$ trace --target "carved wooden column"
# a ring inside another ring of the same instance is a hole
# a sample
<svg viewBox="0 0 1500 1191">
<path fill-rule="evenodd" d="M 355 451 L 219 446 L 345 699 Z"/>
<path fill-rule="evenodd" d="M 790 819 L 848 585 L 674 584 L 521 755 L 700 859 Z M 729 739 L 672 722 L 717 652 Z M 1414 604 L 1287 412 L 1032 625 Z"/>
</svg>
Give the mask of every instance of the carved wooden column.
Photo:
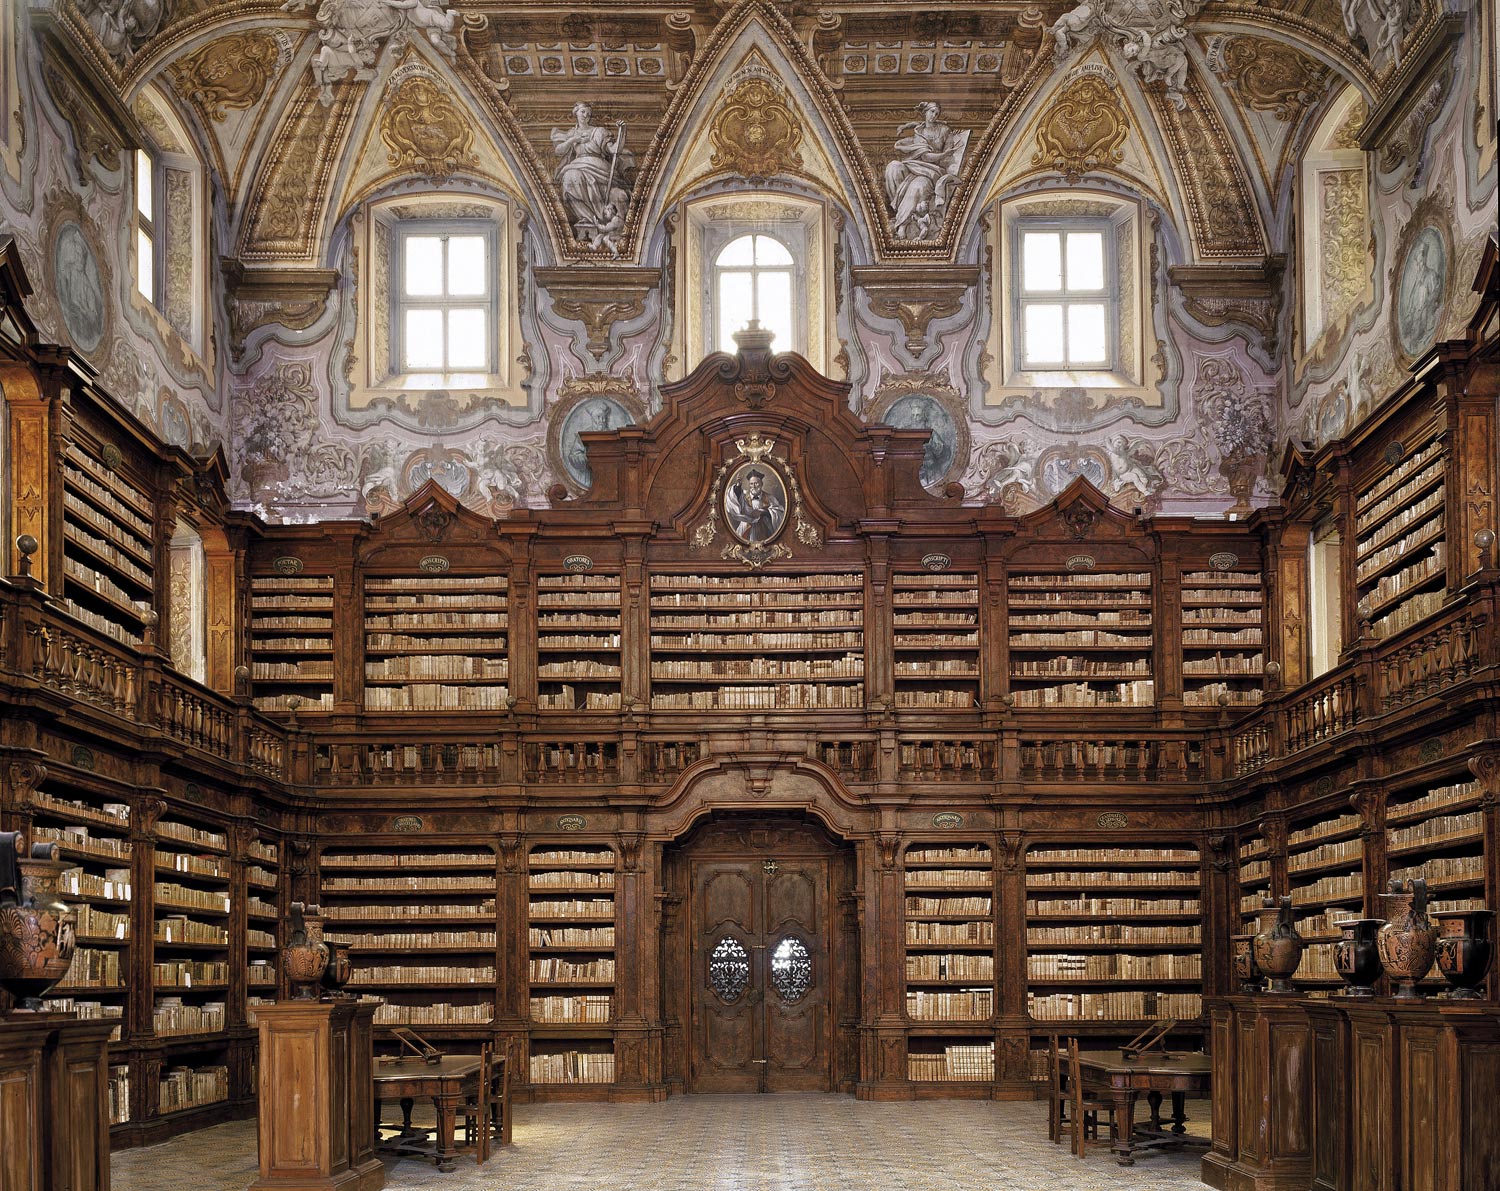
<svg viewBox="0 0 1500 1191">
<path fill-rule="evenodd" d="M 1153 633 L 1157 704 L 1161 712 L 1180 713 L 1183 707 L 1183 653 L 1182 648 L 1181 567 L 1175 554 L 1168 553 L 1158 558 L 1158 580 L 1153 597 L 1153 623 L 1156 627 Z"/>
<path fill-rule="evenodd" d="M 1282 669 L 1280 679 L 1283 689 L 1294 689 L 1304 683 L 1308 676 L 1307 622 L 1308 550 L 1311 537 L 1311 527 L 1301 524 L 1287 524 L 1271 551 L 1270 561 L 1274 568 L 1275 582 L 1268 614 L 1266 637 L 1274 635 L 1278 641 L 1272 660 L 1279 660 Z"/>
<path fill-rule="evenodd" d="M 5 556 L 8 561 L 7 574 L 20 574 L 22 555 L 16 545 L 17 536 L 31 535 L 41 546 L 31 559 L 31 575 L 51 593 L 61 595 L 62 525 L 62 484 L 58 460 L 61 447 L 61 418 L 60 389 L 56 384 L 43 381 L 30 367 L 12 362 L 0 362 L 0 388 L 9 410 L 10 506 L 10 525 L 6 527 Z"/>
<path fill-rule="evenodd" d="M 1231 935 L 1239 933 L 1239 912 L 1237 895 L 1237 850 L 1233 836 L 1226 833 L 1213 833 L 1208 835 L 1202 857 L 1200 876 L 1202 894 L 1201 933 L 1203 992 L 1206 997 L 1226 995 L 1232 987 L 1227 942 Z"/>
<path fill-rule="evenodd" d="M 508 579 L 507 607 L 509 672 L 508 682 L 510 698 L 514 701 L 516 712 L 523 715 L 534 712 L 537 705 L 537 627 L 535 602 L 529 560 L 523 556 L 513 559 Z"/>
<path fill-rule="evenodd" d="M 1477 366 L 1458 369 L 1457 364 L 1469 365 L 1468 359 L 1453 361 L 1437 375 L 1437 392 L 1446 405 L 1445 434 L 1447 449 L 1445 476 L 1449 591 L 1455 590 L 1484 565 L 1476 536 L 1486 532 L 1490 535 L 1489 559 L 1495 559 L 1500 538 L 1500 517 L 1497 513 L 1497 495 L 1500 491 L 1500 477 L 1494 444 L 1500 435 L 1500 416 L 1497 412 L 1497 381 L 1495 368 Z"/>
<path fill-rule="evenodd" d="M 529 932 L 526 851 L 520 812 L 505 811 L 497 842 L 499 855 L 496 885 L 496 960 L 497 990 L 493 1021 L 498 1046 L 506 1054 L 510 1067 L 512 1084 L 529 1083 L 529 1017 L 528 990 Z"/>
<path fill-rule="evenodd" d="M 864 620 L 864 668 L 865 698 L 867 706 L 894 707 L 894 632 L 888 535 L 871 533 L 867 538 L 867 549 Z"/>
<path fill-rule="evenodd" d="M 1030 1023 L 1026 1002 L 1027 982 L 1025 856 L 1026 838 L 1013 824 L 996 835 L 995 894 L 994 907 L 996 967 L 999 994 L 996 1003 L 996 1099 L 1031 1099 L 1035 1091 L 1029 1077 Z M 1006 812 L 1008 820 L 1020 821 L 1018 813 Z"/>
<path fill-rule="evenodd" d="M 242 555 L 228 545 L 221 530 L 214 529 L 204 535 L 204 591 L 206 602 L 206 684 L 222 694 L 232 696 L 240 693 L 235 680 L 235 669 L 243 661 L 242 638 L 239 628 L 243 619 L 241 572 Z"/>
<path fill-rule="evenodd" d="M 861 1071 L 856 1093 L 860 1099 L 906 1099 L 911 1097 L 907 1071 L 904 966 L 905 895 L 902 871 L 897 863 L 902 841 L 889 811 L 885 813 L 877 836 L 858 845 L 861 881 L 867 892 L 862 953 L 866 1002 L 862 1028 Z"/>
<path fill-rule="evenodd" d="M 1480 804 L 1482 819 L 1485 877 L 1484 905 L 1494 907 L 1500 904 L 1500 749 L 1488 748 L 1476 753 L 1468 759 L 1468 767 L 1478 780 L 1482 791 Z M 1492 960 L 1486 980 L 1486 996 L 1492 1000 L 1500 997 L 1500 964 Z"/>
<path fill-rule="evenodd" d="M 649 961 L 653 915 L 649 912 L 653 874 L 642 866 L 644 835 L 640 830 L 619 832 L 616 842 L 622 863 L 616 879 L 616 922 L 625 926 L 616 930 L 615 1041 L 616 1069 L 615 1096 L 632 1100 L 657 1100 L 665 1098 L 665 1087 L 660 1078 L 660 1028 L 650 1026 L 643 1011 L 647 970 L 655 967 Z M 625 814 L 626 821 L 639 827 L 639 812 Z"/>
<path fill-rule="evenodd" d="M 337 713 L 347 715 L 363 712 L 365 667 L 364 658 L 363 571 L 342 563 L 333 568 L 333 596 L 334 708 Z"/>
</svg>

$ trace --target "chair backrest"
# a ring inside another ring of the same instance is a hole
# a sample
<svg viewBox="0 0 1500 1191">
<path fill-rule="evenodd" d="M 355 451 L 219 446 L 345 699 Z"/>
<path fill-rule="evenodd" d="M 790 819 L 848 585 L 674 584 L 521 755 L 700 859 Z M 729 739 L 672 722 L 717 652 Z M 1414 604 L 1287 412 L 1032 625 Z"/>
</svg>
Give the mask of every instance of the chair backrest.
<svg viewBox="0 0 1500 1191">
<path fill-rule="evenodd" d="M 1062 1067 L 1058 1035 L 1052 1033 L 1049 1037 L 1049 1070 L 1051 1089 L 1054 1096 L 1059 1096 L 1062 1092 L 1064 1087 Z"/>
</svg>

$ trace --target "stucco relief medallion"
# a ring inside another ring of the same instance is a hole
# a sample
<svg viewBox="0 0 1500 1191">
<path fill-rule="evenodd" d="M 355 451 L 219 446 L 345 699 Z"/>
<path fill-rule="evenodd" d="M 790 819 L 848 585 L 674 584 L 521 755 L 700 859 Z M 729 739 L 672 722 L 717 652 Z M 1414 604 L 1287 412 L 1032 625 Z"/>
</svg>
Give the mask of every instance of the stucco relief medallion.
<svg viewBox="0 0 1500 1191">
<path fill-rule="evenodd" d="M 211 121 L 224 122 L 230 109 L 248 109 L 260 100 L 282 60 L 284 49 L 289 57 L 290 45 L 284 46 L 273 36 L 261 30 L 250 30 L 221 37 L 172 64 L 168 72 L 177 91 L 202 109 Z"/>
<path fill-rule="evenodd" d="M 1438 330 L 1448 278 L 1448 248 L 1445 234 L 1435 225 L 1430 223 L 1421 227 L 1409 241 L 1400 265 L 1399 278 L 1395 293 L 1396 308 L 1394 312 L 1397 344 L 1407 358 L 1416 358 L 1432 344 Z"/>
<path fill-rule="evenodd" d="M 381 137 L 388 150 L 387 163 L 396 169 L 416 172 L 435 182 L 446 181 L 456 170 L 478 164 L 471 152 L 473 137 L 471 123 L 442 88 L 430 77 L 417 72 L 402 80 L 395 86 L 381 119 Z"/>
<path fill-rule="evenodd" d="M 798 170 L 802 163 L 797 148 L 803 137 L 803 130 L 795 113 L 783 100 L 784 91 L 768 70 L 756 69 L 736 85 L 726 96 L 710 127 L 710 140 L 713 147 L 712 166 L 757 179 Z"/>
</svg>

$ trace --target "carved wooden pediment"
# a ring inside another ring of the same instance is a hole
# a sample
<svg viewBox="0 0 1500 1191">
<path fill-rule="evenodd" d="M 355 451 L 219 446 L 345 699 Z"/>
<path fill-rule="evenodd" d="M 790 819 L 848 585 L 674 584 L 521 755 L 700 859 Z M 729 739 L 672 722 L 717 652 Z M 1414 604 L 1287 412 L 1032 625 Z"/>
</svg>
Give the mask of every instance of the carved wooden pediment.
<svg viewBox="0 0 1500 1191">
<path fill-rule="evenodd" d="M 421 569 L 440 574 L 461 561 L 450 557 L 450 552 L 481 544 L 492 551 L 497 541 L 497 523 L 462 505 L 458 499 L 435 480 L 430 479 L 403 501 L 396 512 L 376 518 L 361 552 L 362 559 L 368 561 L 386 551 L 400 550 L 404 559 L 415 552 L 421 552 L 416 564 Z"/>
</svg>

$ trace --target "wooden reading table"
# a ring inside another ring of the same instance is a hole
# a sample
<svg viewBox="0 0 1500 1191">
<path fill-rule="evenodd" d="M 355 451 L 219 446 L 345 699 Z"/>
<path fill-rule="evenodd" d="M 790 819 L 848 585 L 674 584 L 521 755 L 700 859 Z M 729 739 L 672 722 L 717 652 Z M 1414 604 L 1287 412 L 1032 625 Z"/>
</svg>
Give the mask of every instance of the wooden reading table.
<svg viewBox="0 0 1500 1191">
<path fill-rule="evenodd" d="M 1210 1138 L 1186 1135 L 1184 1101 L 1188 1095 L 1207 1099 L 1211 1090 L 1211 1059 L 1203 1054 L 1147 1054 L 1129 1061 L 1121 1050 L 1091 1051 L 1079 1051 L 1080 1070 L 1085 1080 L 1110 1089 L 1115 1108 L 1112 1148 L 1120 1165 L 1133 1165 L 1136 1155 L 1162 1148 L 1209 1147 Z M 1135 1100 L 1145 1091 L 1151 1111 L 1150 1125 L 1135 1126 Z M 1171 1094 L 1173 1110 L 1169 1127 L 1160 1114 L 1163 1093 Z"/>
<path fill-rule="evenodd" d="M 438 1171 L 453 1171 L 455 1158 L 464 1151 L 455 1145 L 454 1135 L 457 1117 L 467 1098 L 478 1096 L 481 1077 L 481 1055 L 445 1055 L 435 1064 L 416 1057 L 376 1065 L 373 1074 L 377 1121 L 381 1102 L 400 1101 L 403 1113 L 402 1134 L 378 1146 L 382 1153 L 411 1154 L 435 1158 Z M 431 1142 L 425 1141 L 426 1130 L 413 1130 L 411 1122 L 412 1109 L 416 1099 L 431 1099 L 437 1112 L 436 1133 Z M 502 1104 L 502 1137 L 508 1137 L 511 1107 L 507 1095 Z M 489 1121 L 481 1121 L 478 1127 L 489 1128 Z M 498 1064 L 505 1060 L 498 1054 L 493 1061 Z"/>
</svg>

